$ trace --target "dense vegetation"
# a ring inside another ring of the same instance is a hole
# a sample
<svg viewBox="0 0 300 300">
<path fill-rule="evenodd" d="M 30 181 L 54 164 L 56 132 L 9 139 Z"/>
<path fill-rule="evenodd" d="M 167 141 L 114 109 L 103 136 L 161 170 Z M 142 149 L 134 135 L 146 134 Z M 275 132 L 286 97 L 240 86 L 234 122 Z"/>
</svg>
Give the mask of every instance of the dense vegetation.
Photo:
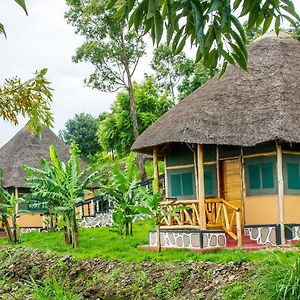
<svg viewBox="0 0 300 300">
<path fill-rule="evenodd" d="M 0 289 L 3 295 L 7 297 L 9 292 L 23 300 L 21 294 L 31 295 L 33 299 L 91 299 L 112 297 L 112 299 L 220 299 L 228 300 L 232 299 L 271 300 L 276 299 L 299 300 L 300 277 L 299 252 L 295 251 L 262 250 L 255 252 L 249 252 L 237 250 L 221 250 L 205 253 L 197 253 L 186 250 L 165 250 L 160 253 L 153 251 L 139 250 L 137 246 L 147 243 L 147 234 L 149 229 L 154 229 L 154 224 L 148 221 L 136 223 L 134 237 L 122 237 L 108 227 L 92 229 L 81 229 L 79 238 L 81 247 L 77 249 L 65 245 L 61 238 L 64 232 L 34 232 L 22 236 L 22 243 L 12 248 L 6 239 L 0 239 L 0 253 L 2 264 L 0 270 Z"/>
</svg>

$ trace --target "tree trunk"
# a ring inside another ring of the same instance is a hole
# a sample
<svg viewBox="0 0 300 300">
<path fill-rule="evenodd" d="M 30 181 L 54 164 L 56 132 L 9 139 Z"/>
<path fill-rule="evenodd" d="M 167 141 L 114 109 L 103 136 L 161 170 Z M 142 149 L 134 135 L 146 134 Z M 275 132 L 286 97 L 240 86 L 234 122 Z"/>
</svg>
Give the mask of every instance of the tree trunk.
<svg viewBox="0 0 300 300">
<path fill-rule="evenodd" d="M 8 235 L 9 241 L 13 242 L 13 234 L 7 218 L 8 217 L 2 216 L 2 220 L 4 227 L 5 228 Z"/>
<path fill-rule="evenodd" d="M 13 216 L 12 220 L 13 230 L 13 242 L 16 243 L 18 242 L 17 233 L 17 229 L 16 216 Z"/>
<path fill-rule="evenodd" d="M 50 224 L 50 232 L 53 232 L 54 230 L 54 220 L 53 213 L 52 209 L 49 209 Z"/>
<path fill-rule="evenodd" d="M 127 87 L 130 103 L 130 109 L 131 121 L 133 129 L 134 137 L 135 141 L 139 136 L 139 131 L 137 118 L 136 107 L 135 98 L 134 96 L 131 75 L 128 62 L 127 62 L 123 65 L 125 66 L 125 70 L 127 77 Z M 139 172 L 141 181 L 143 181 L 147 179 L 144 161 L 143 157 L 139 152 L 137 155 L 137 159 L 139 167 Z"/>
<path fill-rule="evenodd" d="M 131 221 L 129 225 L 130 225 L 130 236 L 133 236 L 133 222 Z"/>
<path fill-rule="evenodd" d="M 157 242 L 157 251 L 160 252 L 161 252 L 161 244 L 160 229 L 160 224 L 156 224 L 156 228 Z"/>
<path fill-rule="evenodd" d="M 79 247 L 78 234 L 78 229 L 76 216 L 76 212 L 74 210 L 73 223 L 73 248 L 77 248 Z"/>
<path fill-rule="evenodd" d="M 129 236 L 129 224 L 126 220 L 125 227 L 125 232 L 126 236 Z"/>
</svg>

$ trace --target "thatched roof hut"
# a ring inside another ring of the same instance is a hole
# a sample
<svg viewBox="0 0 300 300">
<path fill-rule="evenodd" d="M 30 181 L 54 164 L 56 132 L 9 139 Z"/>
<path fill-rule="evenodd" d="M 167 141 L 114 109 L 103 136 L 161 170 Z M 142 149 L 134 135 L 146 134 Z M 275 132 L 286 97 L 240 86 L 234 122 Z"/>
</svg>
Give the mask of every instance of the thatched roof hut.
<svg viewBox="0 0 300 300">
<path fill-rule="evenodd" d="M 28 128 L 24 127 L 7 143 L 0 149 L 0 166 L 4 173 L 4 187 L 25 187 L 25 173 L 21 168 L 24 164 L 33 167 L 40 167 L 39 162 L 41 158 L 45 158 L 49 159 L 49 146 L 53 144 L 55 146 L 58 153 L 63 161 L 67 161 L 70 156 L 68 146 L 48 128 L 44 128 L 42 132 L 42 139 L 29 132 Z"/>
<path fill-rule="evenodd" d="M 132 150 L 144 153 L 153 153 L 153 147 L 174 142 L 205 144 L 252 146 L 264 142 L 274 140 L 283 140 L 289 142 L 300 142 L 300 91 L 299 87 L 300 69 L 300 42 L 283 33 L 277 37 L 273 34 L 268 34 L 259 39 L 249 47 L 248 73 L 235 66 L 229 66 L 227 70 L 221 79 L 217 76 L 210 80 L 186 98 L 160 118 L 141 135 L 132 146 Z"/>
</svg>

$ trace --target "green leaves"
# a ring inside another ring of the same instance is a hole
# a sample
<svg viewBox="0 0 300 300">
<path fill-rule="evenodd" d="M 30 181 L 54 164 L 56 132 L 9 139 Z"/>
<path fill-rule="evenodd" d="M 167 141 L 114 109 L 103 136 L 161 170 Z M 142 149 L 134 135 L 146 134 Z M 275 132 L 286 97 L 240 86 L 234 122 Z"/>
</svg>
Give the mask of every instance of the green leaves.
<svg viewBox="0 0 300 300">
<path fill-rule="evenodd" d="M 15 0 L 16 3 L 21 6 L 27 15 L 28 15 L 28 12 L 26 7 L 25 0 Z"/>
<path fill-rule="evenodd" d="M 144 0 L 140 3 L 136 3 L 131 10 L 126 12 L 130 17 L 130 27 L 133 23 L 136 30 L 141 26 L 146 26 L 145 33 L 150 32 L 153 40 L 157 45 L 161 42 L 165 29 L 168 43 L 172 44 L 174 55 L 182 52 L 185 45 L 189 42 L 198 48 L 197 55 L 197 59 L 204 58 L 204 64 L 213 70 L 220 64 L 227 62 L 222 69 L 225 70 L 228 63 L 237 63 L 243 69 L 247 70 L 247 59 L 246 38 L 244 30 L 239 19 L 235 17 L 236 12 L 240 10 L 240 17 L 246 18 L 249 30 L 257 27 L 263 24 L 263 33 L 269 30 L 274 21 L 274 26 L 275 32 L 279 33 L 282 18 L 287 19 L 291 23 L 299 22 L 299 17 L 291 0 L 237 0 L 233 1 L 210 0 L 196 1 L 198 0 L 185 1 L 173 0 L 175 1 L 163 0 Z M 232 52 L 226 51 L 229 44 L 232 50 Z M 122 17 L 126 17 L 125 12 Z"/>
<path fill-rule="evenodd" d="M 50 105 L 52 101 L 52 97 L 50 83 L 45 77 L 47 69 L 44 69 L 35 73 L 35 77 L 23 83 L 18 77 L 6 79 L 5 83 L 0 87 L 0 117 L 14 124 L 18 124 L 18 119 L 19 115 L 29 118 L 29 120 L 27 124 L 30 130 L 40 135 L 43 127 L 51 127 L 53 122 L 53 117 L 50 109 Z"/>
<path fill-rule="evenodd" d="M 25 0 L 14 0 L 18 5 L 22 7 L 26 14 L 27 16 L 28 14 L 28 12 L 26 7 Z M 0 35 L 2 34 L 6 37 L 7 37 L 6 34 L 4 26 L 1 22 L 0 24 Z"/>
</svg>

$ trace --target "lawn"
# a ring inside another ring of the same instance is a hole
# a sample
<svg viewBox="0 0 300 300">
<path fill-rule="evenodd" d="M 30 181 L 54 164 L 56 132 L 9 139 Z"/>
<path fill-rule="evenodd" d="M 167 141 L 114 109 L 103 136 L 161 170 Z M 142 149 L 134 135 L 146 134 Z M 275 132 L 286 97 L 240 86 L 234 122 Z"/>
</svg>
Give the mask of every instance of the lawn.
<svg viewBox="0 0 300 300">
<path fill-rule="evenodd" d="M 79 242 L 79 249 L 74 249 L 70 246 L 65 246 L 62 232 L 34 232 L 21 235 L 21 243 L 15 247 L 25 246 L 32 249 L 49 250 L 61 255 L 65 255 L 72 254 L 75 258 L 82 259 L 96 258 L 115 259 L 126 261 L 161 261 L 178 262 L 191 260 L 196 261 L 210 261 L 220 263 L 225 263 L 231 261 L 239 262 L 244 261 L 262 261 L 271 263 L 276 262 L 279 258 L 282 262 L 287 261 L 292 261 L 299 257 L 299 252 L 268 250 L 249 252 L 238 250 L 218 250 L 214 252 L 204 253 L 196 253 L 183 249 L 165 250 L 160 253 L 138 249 L 138 245 L 144 245 L 148 243 L 148 231 L 154 228 L 153 224 L 148 221 L 134 223 L 134 233 L 132 237 L 120 236 L 109 227 L 90 229 L 80 229 Z M 0 246 L 10 245 L 6 238 L 0 238 Z"/>
</svg>

